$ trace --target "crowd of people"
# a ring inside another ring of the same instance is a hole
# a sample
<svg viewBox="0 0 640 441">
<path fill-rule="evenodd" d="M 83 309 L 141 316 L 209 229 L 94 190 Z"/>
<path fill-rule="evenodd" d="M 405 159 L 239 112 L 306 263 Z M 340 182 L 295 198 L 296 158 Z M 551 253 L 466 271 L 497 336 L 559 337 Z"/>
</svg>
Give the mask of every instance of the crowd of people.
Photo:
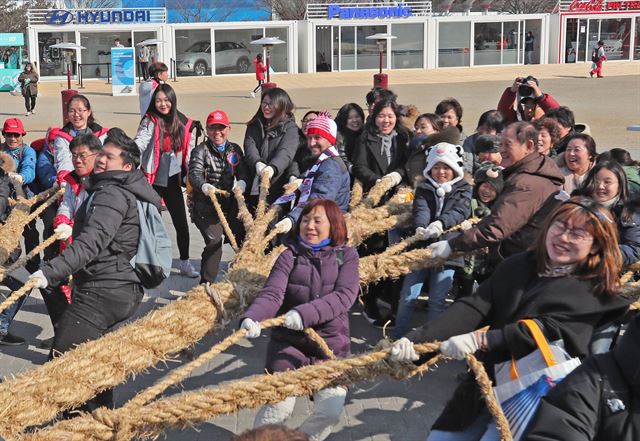
<svg viewBox="0 0 640 441">
<path fill-rule="evenodd" d="M 622 347 L 637 347 L 637 332 L 622 333 L 634 316 L 627 312 L 629 300 L 619 296 L 621 269 L 640 260 L 640 166 L 626 150 L 614 148 L 599 154 L 587 124 L 576 124 L 573 112 L 543 91 L 536 77 L 517 77 L 493 108 L 481 114 L 474 133 L 467 136 L 462 128 L 463 106 L 454 98 L 443 99 L 432 112 L 420 113 L 415 106 L 401 105 L 392 90 L 374 88 L 366 94 L 367 110 L 352 102 L 341 106 L 335 117 L 320 109 L 307 112 L 298 127 L 290 94 L 279 88 L 263 89 L 257 111 L 247 124 L 242 147 L 228 140 L 232 126 L 225 110 L 214 110 L 206 116 L 203 142 L 197 143 L 202 124 L 179 111 L 177 94 L 166 81 L 167 67 L 157 62 L 149 66 L 150 79 L 140 85 L 140 124 L 134 137 L 98 124 L 87 96 L 75 95 L 69 103 L 67 125 L 49 130 L 45 138 L 28 145 L 24 125 L 18 117 L 4 121 L 0 160 L 0 210 L 6 219 L 10 197 L 30 196 L 64 182 L 64 196 L 42 216 L 43 239 L 57 233 L 61 244 L 26 264 L 32 280 L 41 291 L 55 329 L 50 356 L 54 357 L 83 342 L 97 338 L 134 314 L 144 295 L 141 283 L 129 260 L 136 254 L 140 223 L 135 201 L 143 201 L 169 213 L 176 232 L 179 274 L 212 284 L 218 277 L 224 239 L 223 225 L 209 198 L 217 190 L 242 192 L 251 211 L 257 206 L 260 180 L 266 176 L 272 184 L 267 203 L 281 207 L 274 225 L 287 249 L 278 257 L 265 284 L 238 323 L 250 339 L 261 335 L 260 321 L 286 314 L 284 325 L 272 331 L 265 370 L 276 373 L 323 361 L 327 357 L 302 330 L 313 327 L 338 357 L 350 355 L 349 314 L 360 296 L 359 257 L 377 253 L 408 237 L 418 236 L 413 248 L 429 248 L 442 265 L 411 273 L 399 281 L 384 280 L 363 288 L 363 315 L 375 326 L 391 326 L 393 361 L 423 363 L 432 355 L 417 355 L 413 342 L 440 340 L 442 354 L 458 360 L 476 352 L 493 376 L 495 367 L 536 350 L 534 338 L 520 320 L 535 319 L 548 341 L 562 340 L 568 355 L 582 358 L 614 348 L 616 353 L 586 364 L 576 375 L 605 376 L 618 366 L 622 373 L 609 381 L 618 384 L 631 377 L 626 396 L 630 407 L 638 398 L 637 378 Z M 357 248 L 349 246 L 345 217 L 355 181 L 368 190 L 383 180 L 394 188 L 410 186 L 413 196 L 412 224 L 372 236 Z M 429 440 L 498 440 L 496 427 L 479 396 L 473 375 L 465 376 L 429 435 Z M 566 439 L 546 429 L 553 418 L 591 427 L 570 439 L 627 439 L 640 428 L 634 416 L 608 421 L 609 414 L 596 411 L 589 421 L 572 400 L 552 393 L 545 400 L 526 440 Z M 333 386 L 314 393 L 314 409 L 299 429 L 314 441 L 328 438 L 342 411 L 348 389 Z M 284 423 L 294 410 L 295 398 L 261 408 L 255 426 Z M 0 345 L 22 345 L 25 340 L 9 332 L 9 325 L 27 296 L 0 314 Z M 195 224 L 205 241 L 199 272 L 191 263 L 189 221 Z M 232 197 L 220 201 L 239 244 L 246 233 L 237 218 L 238 206 Z M 561 385 L 565 395 L 578 394 L 584 407 L 592 395 L 603 396 L 599 388 L 582 393 L 569 388 L 581 380 L 568 380 Z M 25 253 L 41 241 L 34 221 L 24 229 Z M 88 403 L 87 408 L 114 405 L 110 390 Z M 426 298 L 424 319 L 418 324 L 414 311 L 421 298 Z M 282 191 L 285 184 L 296 183 L 299 189 L 292 194 Z M 5 282 L 12 290 L 21 283 L 10 276 Z"/>
</svg>

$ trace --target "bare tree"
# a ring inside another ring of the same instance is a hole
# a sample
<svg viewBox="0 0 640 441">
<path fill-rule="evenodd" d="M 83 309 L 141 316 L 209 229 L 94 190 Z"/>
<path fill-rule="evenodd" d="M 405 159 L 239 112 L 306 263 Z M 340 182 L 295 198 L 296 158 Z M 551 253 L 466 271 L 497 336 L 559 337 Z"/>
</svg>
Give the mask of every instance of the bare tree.
<svg viewBox="0 0 640 441">
<path fill-rule="evenodd" d="M 514 14 L 548 13 L 552 12 L 557 3 L 557 0 L 502 0 L 493 5 L 492 9 L 499 12 Z"/>
<path fill-rule="evenodd" d="M 44 0 L 24 1 L 19 2 L 8 0 L 0 0 L 0 28 L 2 32 L 11 33 L 25 33 L 27 26 L 27 9 L 48 9 L 53 6 L 53 2 Z"/>
<path fill-rule="evenodd" d="M 69 9 L 96 9 L 115 8 L 119 6 L 120 2 L 113 0 L 65 0 L 64 2 L 66 7 Z"/>
</svg>

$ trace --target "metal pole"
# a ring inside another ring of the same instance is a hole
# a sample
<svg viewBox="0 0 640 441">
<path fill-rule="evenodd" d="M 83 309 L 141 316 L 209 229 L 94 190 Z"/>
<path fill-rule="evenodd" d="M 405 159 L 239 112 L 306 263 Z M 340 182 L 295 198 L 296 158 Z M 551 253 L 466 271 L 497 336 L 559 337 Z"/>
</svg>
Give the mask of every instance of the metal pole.
<svg viewBox="0 0 640 441">
<path fill-rule="evenodd" d="M 267 83 L 270 83 L 270 50 L 267 46 L 266 51 L 267 56 L 266 58 L 267 76 Z"/>
<path fill-rule="evenodd" d="M 68 90 L 72 89 L 71 88 L 71 76 L 70 67 L 70 63 L 71 62 L 67 63 L 67 76 Z"/>
</svg>

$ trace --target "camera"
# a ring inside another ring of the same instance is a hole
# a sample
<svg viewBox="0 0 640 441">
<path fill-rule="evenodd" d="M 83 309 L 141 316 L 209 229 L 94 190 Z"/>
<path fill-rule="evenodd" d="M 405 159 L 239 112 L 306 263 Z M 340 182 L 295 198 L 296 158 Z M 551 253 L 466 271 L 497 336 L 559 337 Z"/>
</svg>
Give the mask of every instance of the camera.
<svg viewBox="0 0 640 441">
<path fill-rule="evenodd" d="M 529 86 L 527 85 L 528 81 L 534 81 L 537 85 L 539 84 L 538 80 L 534 77 L 530 75 L 520 81 L 520 85 L 518 89 L 518 94 L 522 97 L 531 96 L 533 93 L 533 89 Z"/>
</svg>

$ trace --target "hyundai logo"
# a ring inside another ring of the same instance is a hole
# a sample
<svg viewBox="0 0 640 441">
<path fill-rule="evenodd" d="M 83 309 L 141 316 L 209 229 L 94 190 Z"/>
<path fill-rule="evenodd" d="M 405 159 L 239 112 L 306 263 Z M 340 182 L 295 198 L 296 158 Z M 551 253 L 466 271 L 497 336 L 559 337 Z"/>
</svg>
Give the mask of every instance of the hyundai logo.
<svg viewBox="0 0 640 441">
<path fill-rule="evenodd" d="M 64 25 L 69 23 L 73 21 L 74 17 L 71 11 L 65 10 L 57 10 L 53 9 L 47 16 L 47 22 L 45 23 L 55 25 Z"/>
</svg>

